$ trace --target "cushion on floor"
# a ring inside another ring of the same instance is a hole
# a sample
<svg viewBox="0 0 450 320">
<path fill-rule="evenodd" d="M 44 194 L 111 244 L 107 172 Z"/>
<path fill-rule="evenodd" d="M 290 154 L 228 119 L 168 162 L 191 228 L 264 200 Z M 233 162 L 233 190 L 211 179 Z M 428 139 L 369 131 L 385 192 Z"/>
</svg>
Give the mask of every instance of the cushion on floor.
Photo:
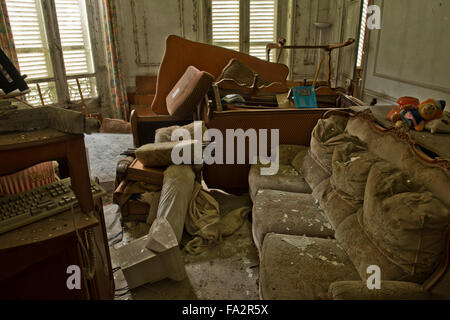
<svg viewBox="0 0 450 320">
<path fill-rule="evenodd" d="M 336 240 L 277 234 L 271 233 L 266 236 L 263 246 L 260 267 L 260 295 L 262 299 L 271 300 L 315 300 L 319 294 L 328 292 L 329 286 L 336 281 L 349 280 L 360 280 L 358 273 L 344 251 L 339 245 Z"/>
<path fill-rule="evenodd" d="M 274 233 L 296 235 L 303 235 L 311 237 L 330 238 L 334 238 L 334 230 L 325 215 L 319 208 L 311 194 L 294 193 L 282 191 L 270 190 L 259 190 L 255 198 L 253 209 L 253 225 L 252 223 L 254 241 L 259 251 L 261 249 L 264 238 L 267 233 Z"/>
</svg>

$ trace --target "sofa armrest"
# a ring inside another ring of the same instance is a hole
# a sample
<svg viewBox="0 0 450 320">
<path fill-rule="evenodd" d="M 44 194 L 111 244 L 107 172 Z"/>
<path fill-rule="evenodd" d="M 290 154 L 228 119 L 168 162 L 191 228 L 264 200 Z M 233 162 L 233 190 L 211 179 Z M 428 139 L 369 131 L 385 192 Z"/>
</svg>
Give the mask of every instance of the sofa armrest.
<svg viewBox="0 0 450 320">
<path fill-rule="evenodd" d="M 409 282 L 391 281 L 381 281 L 381 289 L 377 290 L 371 290 L 367 288 L 366 282 L 362 281 L 341 281 L 339 282 L 335 282 L 330 285 L 328 293 L 329 298 L 336 300 L 417 300 L 432 299 L 431 295 L 427 292 L 424 289 L 421 285 Z"/>
</svg>

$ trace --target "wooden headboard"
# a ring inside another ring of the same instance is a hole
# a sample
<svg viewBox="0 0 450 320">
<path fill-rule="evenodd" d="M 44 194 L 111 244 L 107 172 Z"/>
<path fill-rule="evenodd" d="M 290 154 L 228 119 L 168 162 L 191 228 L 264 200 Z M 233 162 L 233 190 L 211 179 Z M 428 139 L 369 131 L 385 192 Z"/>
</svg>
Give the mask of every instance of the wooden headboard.
<svg viewBox="0 0 450 320">
<path fill-rule="evenodd" d="M 166 46 L 165 53 L 160 68 L 157 81 L 156 95 L 152 105 L 153 112 L 163 115 L 167 115 L 166 97 L 189 66 L 193 66 L 202 71 L 207 71 L 217 78 L 221 73 L 223 69 L 232 58 L 240 60 L 249 66 L 257 72 L 261 78 L 271 82 L 285 82 L 290 70 L 286 65 L 268 62 L 251 56 L 246 54 L 216 46 L 190 41 L 174 35 L 170 35 L 166 40 Z"/>
</svg>

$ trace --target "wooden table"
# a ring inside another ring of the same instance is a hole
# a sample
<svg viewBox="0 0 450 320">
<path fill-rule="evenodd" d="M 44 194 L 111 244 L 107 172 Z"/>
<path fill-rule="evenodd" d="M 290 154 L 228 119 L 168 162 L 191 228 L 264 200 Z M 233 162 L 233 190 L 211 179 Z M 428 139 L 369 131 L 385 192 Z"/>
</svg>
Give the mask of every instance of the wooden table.
<svg viewBox="0 0 450 320">
<path fill-rule="evenodd" d="M 61 178 L 71 177 L 72 188 L 78 200 L 79 208 L 73 211 L 67 211 L 0 235 L 0 299 L 113 299 L 114 283 L 101 198 L 94 203 L 92 196 L 83 134 L 67 134 L 51 129 L 37 131 L 6 134 L 0 135 L 0 176 L 14 173 L 39 163 L 54 160 L 59 161 Z M 88 279 L 82 274 L 82 290 L 68 290 L 66 283 L 68 276 L 67 267 L 71 265 L 86 266 L 86 261 L 82 254 L 78 233 L 84 246 L 88 248 L 87 232 L 94 237 L 96 244 L 92 249 L 94 256 L 95 275 L 93 279 Z"/>
</svg>

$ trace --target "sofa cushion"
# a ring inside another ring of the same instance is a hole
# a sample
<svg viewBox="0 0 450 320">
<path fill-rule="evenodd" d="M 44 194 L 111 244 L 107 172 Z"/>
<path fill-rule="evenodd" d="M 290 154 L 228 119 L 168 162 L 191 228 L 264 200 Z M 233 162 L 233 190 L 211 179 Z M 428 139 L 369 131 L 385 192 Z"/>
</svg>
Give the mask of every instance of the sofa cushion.
<svg viewBox="0 0 450 320">
<path fill-rule="evenodd" d="M 411 151 L 410 146 L 402 141 L 397 140 L 393 135 L 380 133 L 372 129 L 369 121 L 357 117 L 349 120 L 346 129 L 348 133 L 358 137 L 366 143 L 368 150 L 385 160 L 391 163 L 401 170 L 406 170 L 416 182 L 425 186 L 427 190 L 431 192 L 448 207 L 450 207 L 450 197 L 448 196 L 450 191 L 450 180 L 448 175 L 441 169 L 432 165 L 423 164 Z"/>
<path fill-rule="evenodd" d="M 442 203 L 422 186 L 416 185 L 407 174 L 401 172 L 392 165 L 385 161 L 374 166 L 369 174 L 363 210 L 358 213 L 359 222 L 372 242 L 395 264 L 412 276 L 424 280 L 434 271 L 441 258 L 443 252 L 445 231 L 450 222 L 450 211 Z"/>
<path fill-rule="evenodd" d="M 292 160 L 291 164 L 301 175 L 305 179 L 309 185 L 313 190 L 324 180 L 330 176 L 328 172 L 321 167 L 310 155 L 310 149 L 306 150 L 303 150 L 297 154 L 293 160 Z"/>
<path fill-rule="evenodd" d="M 249 174 L 249 190 L 251 198 L 254 201 L 257 191 L 265 189 L 302 193 L 311 193 L 311 190 L 308 184 L 292 166 L 288 165 L 280 165 L 278 173 L 276 175 L 270 176 L 261 175 L 260 169 L 264 166 L 258 165 L 252 165 Z"/>
<path fill-rule="evenodd" d="M 280 145 L 279 148 L 279 161 L 280 165 L 291 165 L 292 162 L 297 155 L 298 154 L 303 152 L 309 148 L 307 146 L 293 145 Z"/>
<path fill-rule="evenodd" d="M 177 148 L 179 156 L 184 158 L 184 150 L 190 149 L 190 163 L 194 163 L 195 149 L 196 140 L 186 140 L 184 141 L 180 141 L 157 143 L 148 144 L 141 147 L 136 150 L 136 157 L 144 166 L 149 167 L 162 167 L 169 166 L 173 164 L 172 157 L 172 152 L 174 148 Z"/>
<path fill-rule="evenodd" d="M 368 276 L 367 269 L 369 266 L 376 265 L 381 269 L 381 280 L 390 280 L 409 281 L 411 280 L 403 270 L 394 264 L 384 256 L 382 252 L 372 243 L 358 222 L 357 215 L 351 215 L 342 222 L 336 230 L 335 237 L 343 248 L 358 271 L 362 279 L 367 280 Z"/>
<path fill-rule="evenodd" d="M 200 129 L 201 127 L 201 132 L 202 136 L 198 138 L 200 139 L 198 140 L 203 139 L 203 135 L 206 130 L 205 123 L 203 122 L 191 122 L 193 123 L 183 126 L 176 126 L 178 125 L 168 127 L 160 128 L 155 131 L 155 143 L 170 142 L 172 141 L 172 134 L 175 130 L 180 129 L 184 129 L 188 131 L 192 139 L 196 139 L 195 135 L 195 131 L 196 125 L 197 123 L 197 128 Z"/>
<path fill-rule="evenodd" d="M 311 139 L 311 149 L 310 153 L 313 159 L 325 170 L 330 174 L 332 173 L 332 158 L 335 147 L 347 142 L 352 142 L 356 144 L 364 145 L 359 139 L 346 133 L 345 130 L 348 120 L 347 118 L 340 116 L 332 116 L 326 119 L 320 119 L 312 132 Z"/>
<path fill-rule="evenodd" d="M 326 179 L 321 183 L 314 189 L 312 194 L 314 198 L 318 201 L 320 207 L 324 212 L 328 219 L 334 230 L 336 230 L 342 222 L 349 216 L 356 213 L 362 206 L 362 204 L 352 203 L 341 198 L 341 194 L 334 189 L 331 184 L 330 179 Z"/>
<path fill-rule="evenodd" d="M 249 182 L 249 191 L 251 199 L 254 200 L 257 191 L 263 189 L 278 190 L 303 193 L 311 193 L 311 190 L 307 182 L 303 179 L 295 168 L 291 166 L 291 163 L 298 153 L 308 149 L 306 146 L 290 145 L 281 145 L 279 148 L 279 170 L 276 175 L 268 176 L 261 175 L 261 168 L 267 167 L 269 166 L 258 164 L 252 165 L 248 176 Z"/>
<path fill-rule="evenodd" d="M 334 237 L 334 231 L 323 212 L 318 207 L 315 200 L 311 194 L 294 193 L 274 190 L 259 190 L 255 198 L 253 209 L 253 236 L 256 246 L 260 251 L 265 235 L 272 232 L 281 234 L 302 235 L 325 238 L 330 237 Z"/>
<path fill-rule="evenodd" d="M 262 299 L 273 300 L 315 300 L 319 294 L 328 292 L 328 288 L 333 282 L 345 280 L 360 280 L 358 273 L 340 245 L 333 239 L 314 238 L 299 236 L 277 234 L 271 233 L 266 236 L 263 246 L 260 265 L 260 294 Z"/>
<path fill-rule="evenodd" d="M 351 205 L 355 205 L 355 203 L 362 203 L 364 199 L 364 195 L 368 176 L 371 168 L 377 162 L 381 161 L 381 159 L 372 153 L 368 151 L 363 146 L 351 143 L 346 143 L 336 147 L 333 154 L 333 160 L 332 164 L 333 172 L 331 178 L 331 183 L 333 187 L 340 195 L 343 200 L 350 202 Z"/>
</svg>

